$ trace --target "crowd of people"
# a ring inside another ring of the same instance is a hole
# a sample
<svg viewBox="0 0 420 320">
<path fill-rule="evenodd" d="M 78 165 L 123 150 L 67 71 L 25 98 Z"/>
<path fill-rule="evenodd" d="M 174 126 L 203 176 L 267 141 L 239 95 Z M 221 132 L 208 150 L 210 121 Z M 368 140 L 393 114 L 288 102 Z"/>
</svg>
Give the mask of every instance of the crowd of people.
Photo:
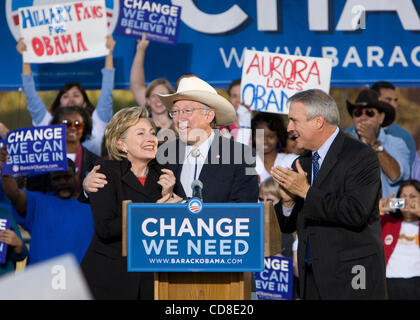
<svg viewBox="0 0 420 320">
<path fill-rule="evenodd" d="M 130 75 L 130 89 L 138 106 L 128 106 L 113 114 L 112 99 L 115 72 L 112 55 L 115 42 L 111 35 L 107 37 L 106 44 L 109 51 L 102 74 L 102 88 L 96 108 L 90 101 L 83 86 L 77 82 L 64 84 L 50 108 L 46 106 L 37 93 L 30 65 L 23 62 L 22 73 L 23 89 L 34 126 L 65 124 L 68 171 L 26 176 L 22 178 L 5 175 L 1 176 L 0 217 L 11 220 L 10 230 L 0 231 L 0 241 L 8 244 L 6 264 L 0 264 L 0 275 L 13 271 L 17 262 L 26 259 L 26 264 L 31 265 L 68 252 L 75 255 L 95 299 L 153 299 L 153 275 L 149 273 L 130 273 L 126 271 L 126 259 L 122 255 L 122 200 L 129 199 L 135 202 L 178 203 L 192 196 L 191 182 L 199 178 L 204 184 L 202 197 L 204 202 L 270 202 L 274 205 L 282 232 L 282 250 L 278 255 L 293 258 L 297 299 L 420 299 L 420 257 L 419 236 L 420 198 L 420 129 L 414 135 L 394 122 L 398 111 L 396 88 L 390 83 L 382 81 L 360 91 L 355 101 L 347 101 L 347 110 L 354 124 L 348 128 L 340 128 L 340 115 L 335 101 L 327 94 L 319 90 L 306 90 L 289 98 L 290 111 L 287 116 L 250 110 L 240 99 L 240 79 L 233 80 L 227 91 L 229 100 L 220 95 L 214 88 L 194 74 L 182 75 L 174 88 L 166 78 L 146 79 L 144 68 L 149 42 L 144 35 L 138 40 Z M 363 291 L 353 288 L 350 276 L 354 265 L 362 265 L 369 270 Z M 18 224 L 31 235 L 29 246 L 25 245 Z M 0 150 L 0 164 L 8 161 L 7 145 Z M 27 46 L 20 38 L 16 49 L 21 55 Z M 254 159 L 251 163 L 234 161 L 238 149 L 242 159 Z M 0 122 L 0 133 L 4 139 L 8 129 Z M 402 199 L 403 206 L 394 207 L 395 198 Z M 102 146 L 104 138 L 107 152 L 103 157 Z"/>
</svg>

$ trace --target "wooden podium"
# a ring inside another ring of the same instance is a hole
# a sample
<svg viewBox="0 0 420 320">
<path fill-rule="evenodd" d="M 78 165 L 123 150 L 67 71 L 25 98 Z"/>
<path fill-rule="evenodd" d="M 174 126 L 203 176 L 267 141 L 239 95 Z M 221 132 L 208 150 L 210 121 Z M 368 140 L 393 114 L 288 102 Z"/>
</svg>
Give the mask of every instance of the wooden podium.
<svg viewBox="0 0 420 320">
<path fill-rule="evenodd" d="M 154 300 L 251 300 L 251 286 L 252 276 L 250 272 L 154 272 Z M 276 215 L 272 203 L 267 203 L 264 208 L 264 256 L 266 257 L 274 255 L 281 252 L 281 234 Z M 132 202 L 128 200 L 123 202 L 123 235 L 122 248 L 123 256 L 127 256 L 127 211 L 126 204 Z"/>
</svg>

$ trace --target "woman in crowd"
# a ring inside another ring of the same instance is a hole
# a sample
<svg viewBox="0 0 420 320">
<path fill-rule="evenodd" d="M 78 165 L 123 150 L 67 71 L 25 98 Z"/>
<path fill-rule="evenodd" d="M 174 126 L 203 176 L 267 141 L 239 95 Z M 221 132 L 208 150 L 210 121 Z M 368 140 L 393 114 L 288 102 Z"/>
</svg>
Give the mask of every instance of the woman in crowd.
<svg viewBox="0 0 420 320">
<path fill-rule="evenodd" d="M 281 117 L 280 115 L 260 112 L 256 114 L 251 121 L 253 140 L 253 147 L 257 149 L 256 169 L 261 182 L 270 177 L 271 176 L 270 171 L 273 166 L 291 167 L 293 161 L 297 158 L 297 154 L 288 154 L 283 151 L 286 145 L 287 136 L 287 132 Z M 263 154 L 259 154 L 260 146 L 264 146 L 261 152 Z M 261 130 L 263 130 L 263 135 L 261 131 Z"/>
<path fill-rule="evenodd" d="M 162 168 L 155 159 L 158 143 L 156 135 L 156 126 L 148 117 L 147 110 L 143 107 L 123 108 L 113 116 L 106 129 L 105 133 L 107 150 L 112 160 L 106 160 L 99 162 L 100 166 L 98 172 L 106 176 L 107 184 L 96 192 L 88 194 L 92 209 L 95 228 L 95 233 L 90 246 L 81 266 L 93 295 L 97 299 L 153 299 L 153 273 L 127 273 L 126 258 L 122 258 L 122 201 L 128 199 L 134 202 L 178 202 L 182 199 L 172 193 L 175 182 L 175 178 L 172 171 Z"/>
<path fill-rule="evenodd" d="M 146 106 L 150 116 L 156 126 L 159 132 L 161 129 L 171 129 L 175 135 L 169 140 L 176 139 L 173 122 L 169 115 L 169 110 L 163 105 L 158 97 L 159 94 L 171 94 L 175 92 L 169 81 L 163 78 L 158 78 L 150 82 L 146 88 L 146 81 L 144 67 L 145 55 L 149 42 L 146 38 L 146 34 L 143 34 L 142 39 L 138 39 L 137 42 L 136 53 L 132 65 L 130 75 L 130 88 L 136 101 L 139 106 Z M 163 130 L 159 135 L 166 134 L 167 130 Z"/>
<path fill-rule="evenodd" d="M 398 208 L 394 211 L 390 203 L 392 196 L 385 199 L 380 199 L 381 211 L 388 212 L 381 217 L 382 233 L 382 238 L 384 245 L 386 265 L 386 273 L 388 293 L 389 299 L 420 299 L 420 264 L 419 229 L 420 205 L 420 182 L 416 180 L 409 180 L 401 183 L 400 187 L 397 193 L 397 198 L 404 199 L 405 203 L 402 207 Z"/>
<path fill-rule="evenodd" d="M 76 192 L 79 193 L 82 189 L 82 182 L 85 177 L 93 167 L 99 157 L 83 146 L 83 142 L 90 138 L 92 130 L 92 120 L 85 108 L 74 106 L 69 106 L 65 108 L 59 108 L 52 119 L 50 124 L 54 125 L 59 124 L 66 124 L 66 146 L 67 158 L 71 159 L 76 164 Z M 27 189 L 33 191 L 39 191 L 44 193 L 52 191 L 51 183 L 48 174 L 42 174 L 38 175 L 34 174 L 27 177 Z"/>
<path fill-rule="evenodd" d="M 76 168 L 76 192 L 79 193 L 82 189 L 82 183 L 84 178 L 90 171 L 92 169 L 99 158 L 97 155 L 91 152 L 83 146 L 83 142 L 87 140 L 90 136 L 92 131 L 92 121 L 85 108 L 74 106 L 70 106 L 66 108 L 59 108 L 52 119 L 51 124 L 66 124 L 66 144 L 67 158 L 71 159 L 75 164 Z"/>
<path fill-rule="evenodd" d="M 77 82 L 68 83 L 61 87 L 58 94 L 53 103 L 51 109 L 51 113 L 49 113 L 44 103 L 36 92 L 35 83 L 30 64 L 23 62 L 22 73 L 23 89 L 28 105 L 28 109 L 31 115 L 34 126 L 39 126 L 48 125 L 55 113 L 59 108 L 74 105 L 85 108 L 92 119 L 93 125 L 92 134 L 90 138 L 84 142 L 84 147 L 99 156 L 101 156 L 102 143 L 104 135 L 105 128 L 113 113 L 112 104 L 112 92 L 114 88 L 114 75 L 115 71 L 113 63 L 113 50 L 115 46 L 115 42 L 111 35 L 107 35 L 106 46 L 109 50 L 109 54 L 105 57 L 105 66 L 102 70 L 102 84 L 101 91 L 96 109 L 90 101 L 85 90 L 81 84 Z M 20 38 L 16 47 L 18 52 L 22 55 L 27 49 L 22 37 Z"/>
</svg>

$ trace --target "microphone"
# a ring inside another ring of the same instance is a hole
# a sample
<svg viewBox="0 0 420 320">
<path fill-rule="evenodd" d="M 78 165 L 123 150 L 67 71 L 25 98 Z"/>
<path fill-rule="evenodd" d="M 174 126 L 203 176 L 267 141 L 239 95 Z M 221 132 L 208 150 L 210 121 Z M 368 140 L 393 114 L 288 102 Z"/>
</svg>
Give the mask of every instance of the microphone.
<svg viewBox="0 0 420 320">
<path fill-rule="evenodd" d="M 203 183 L 199 180 L 194 180 L 191 185 L 192 191 L 192 198 L 198 198 L 202 200 L 203 199 L 202 195 Z"/>
</svg>

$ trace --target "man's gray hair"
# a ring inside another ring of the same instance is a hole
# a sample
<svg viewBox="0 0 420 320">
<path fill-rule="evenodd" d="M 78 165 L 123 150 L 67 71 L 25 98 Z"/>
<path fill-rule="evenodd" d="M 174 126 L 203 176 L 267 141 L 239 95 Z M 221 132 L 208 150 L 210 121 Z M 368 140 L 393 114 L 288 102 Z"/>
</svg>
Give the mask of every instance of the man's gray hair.
<svg viewBox="0 0 420 320">
<path fill-rule="evenodd" d="M 212 108 L 209 106 L 203 103 L 201 103 L 201 104 L 203 108 L 202 113 L 205 114 L 210 110 L 214 109 L 214 112 L 216 112 L 214 108 Z M 211 125 L 212 129 L 215 129 L 217 127 L 216 124 L 216 118 L 215 116 L 213 120 L 210 124 L 210 127 Z"/>
<path fill-rule="evenodd" d="M 316 115 L 322 115 L 327 123 L 331 125 L 338 126 L 340 122 L 340 116 L 338 108 L 336 103 L 334 99 L 329 95 L 323 91 L 319 89 L 312 89 L 300 92 L 295 94 L 286 101 L 289 106 L 293 102 L 300 102 L 304 104 L 306 108 L 307 120 L 313 119 Z"/>
</svg>

